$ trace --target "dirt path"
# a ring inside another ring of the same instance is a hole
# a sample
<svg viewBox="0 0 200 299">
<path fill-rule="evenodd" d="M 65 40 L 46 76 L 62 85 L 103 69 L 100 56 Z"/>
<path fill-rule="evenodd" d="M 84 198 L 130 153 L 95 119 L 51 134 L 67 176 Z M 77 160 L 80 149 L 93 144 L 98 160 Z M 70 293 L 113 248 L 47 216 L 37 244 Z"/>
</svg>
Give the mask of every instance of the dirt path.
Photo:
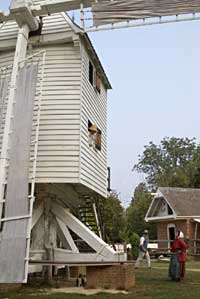
<svg viewBox="0 0 200 299">
<path fill-rule="evenodd" d="M 47 294 L 61 293 L 76 294 L 89 295 L 93 295 L 98 293 L 102 293 L 118 294 L 128 294 L 128 292 L 120 290 L 114 290 L 96 289 L 86 289 L 79 287 L 68 287 L 66 288 L 58 288 L 46 289 L 45 292 Z"/>
<path fill-rule="evenodd" d="M 191 268 L 187 268 L 187 264 L 186 266 L 186 271 L 195 272 L 200 272 L 200 269 Z M 166 270 L 169 268 L 167 267 L 157 267 L 153 266 L 152 269 L 153 269 L 160 270 L 158 269 Z"/>
</svg>

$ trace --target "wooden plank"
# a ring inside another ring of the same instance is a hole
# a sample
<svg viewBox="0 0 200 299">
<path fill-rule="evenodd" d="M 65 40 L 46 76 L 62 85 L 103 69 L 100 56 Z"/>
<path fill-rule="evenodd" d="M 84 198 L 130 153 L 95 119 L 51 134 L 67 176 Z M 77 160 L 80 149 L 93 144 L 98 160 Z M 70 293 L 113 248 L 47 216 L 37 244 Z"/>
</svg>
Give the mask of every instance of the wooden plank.
<svg viewBox="0 0 200 299">
<path fill-rule="evenodd" d="M 78 253 L 79 251 L 67 227 L 64 222 L 57 217 L 56 218 L 57 222 L 62 233 L 65 240 L 69 245 L 73 253 Z"/>
<path fill-rule="evenodd" d="M 32 65 L 20 70 L 18 75 L 16 95 L 15 96 L 15 104 L 13 124 L 13 133 L 11 139 L 10 162 L 7 187 L 5 209 L 5 218 L 28 215 L 29 213 L 28 188 L 28 168 L 30 151 L 29 151 L 31 135 L 34 102 L 37 74 L 37 66 Z M 19 220 L 15 220 L 4 223 L 0 245 L 0 283 L 20 283 L 24 282 L 25 276 L 25 263 L 26 253 L 27 231 L 28 219 L 23 219 Z"/>
</svg>

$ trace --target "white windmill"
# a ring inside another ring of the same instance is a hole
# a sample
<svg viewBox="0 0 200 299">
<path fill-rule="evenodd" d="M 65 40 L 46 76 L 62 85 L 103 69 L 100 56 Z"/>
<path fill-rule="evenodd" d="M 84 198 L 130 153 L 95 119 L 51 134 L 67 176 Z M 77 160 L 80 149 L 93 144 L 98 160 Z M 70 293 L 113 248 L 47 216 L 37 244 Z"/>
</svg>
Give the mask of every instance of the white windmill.
<svg viewBox="0 0 200 299">
<path fill-rule="evenodd" d="M 0 183 L 0 274 L 0 283 L 14 283 L 27 282 L 28 272 L 37 272 L 42 270 L 42 266 L 48 260 L 51 265 L 55 262 L 63 264 L 86 262 L 113 262 L 125 260 L 125 255 L 117 253 L 101 239 L 101 232 L 95 202 L 99 196 L 107 196 L 106 134 L 106 94 L 110 85 L 99 60 L 87 36 L 82 34 L 82 30 L 71 21 L 64 11 L 80 7 L 80 1 L 50 1 L 12 0 L 10 7 L 10 11 L 8 15 L 0 13 L 0 21 L 2 25 L 0 32 L 0 97 L 1 134 Z M 70 212 L 69 208 L 77 214 L 79 205 L 83 205 L 89 201 L 92 208 L 92 213 L 83 207 L 79 212 L 81 219 L 85 220 L 85 225 Z M 86 218 L 93 217 L 96 222 L 96 234 L 90 229 L 92 225 Z M 29 265 L 32 260 L 37 260 L 38 265 Z M 89 253 L 83 252 L 85 244 L 89 249 Z M 91 1 L 84 1 L 83 5 L 88 5 Z"/>
<path fill-rule="evenodd" d="M 106 197 L 107 191 L 106 138 L 106 108 L 107 90 L 111 87 L 101 64 L 89 39 L 82 29 L 75 25 L 64 12 L 85 7 L 92 7 L 95 26 L 125 21 L 125 25 L 111 26 L 110 28 L 130 27 L 197 19 L 196 13 L 200 11 L 199 1 L 182 1 L 165 2 L 131 1 L 54 0 L 50 1 L 30 0 L 12 0 L 9 14 L 0 13 L 0 94 L 0 250 L 0 283 L 26 282 L 28 273 L 41 271 L 41 265 L 48 262 L 51 266 L 55 262 L 63 264 L 86 262 L 113 262 L 126 260 L 125 254 L 119 255 L 101 239 L 95 201 L 92 201 L 93 213 L 96 220 L 98 236 L 66 209 L 77 210 L 78 205 L 98 196 Z M 90 247 L 90 254 L 82 252 L 75 241 L 76 235 Z M 189 18 L 178 18 L 178 14 L 186 14 L 193 13 Z M 162 20 L 162 16 L 175 15 L 174 19 Z M 29 266 L 34 259 L 38 261 L 38 266 Z M 157 20 L 147 20 L 155 16 Z M 86 218 L 88 211 L 81 216 Z M 143 22 L 135 23 L 139 19 Z"/>
</svg>

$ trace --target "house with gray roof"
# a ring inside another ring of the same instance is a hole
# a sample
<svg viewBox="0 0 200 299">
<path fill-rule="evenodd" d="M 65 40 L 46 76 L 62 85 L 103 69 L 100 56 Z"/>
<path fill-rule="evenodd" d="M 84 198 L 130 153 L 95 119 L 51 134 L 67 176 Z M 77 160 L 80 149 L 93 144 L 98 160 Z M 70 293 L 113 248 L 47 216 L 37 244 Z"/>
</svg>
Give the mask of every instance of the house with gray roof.
<svg viewBox="0 0 200 299">
<path fill-rule="evenodd" d="M 186 238 L 189 242 L 190 249 L 193 254 L 197 254 L 200 253 L 200 242 L 197 240 L 200 239 L 200 189 L 184 188 L 159 187 L 150 205 L 145 218 L 146 222 L 155 222 L 157 225 L 157 236 L 159 248 L 169 248 L 171 243 L 175 238 L 176 232 L 178 229 L 182 230 Z"/>
</svg>

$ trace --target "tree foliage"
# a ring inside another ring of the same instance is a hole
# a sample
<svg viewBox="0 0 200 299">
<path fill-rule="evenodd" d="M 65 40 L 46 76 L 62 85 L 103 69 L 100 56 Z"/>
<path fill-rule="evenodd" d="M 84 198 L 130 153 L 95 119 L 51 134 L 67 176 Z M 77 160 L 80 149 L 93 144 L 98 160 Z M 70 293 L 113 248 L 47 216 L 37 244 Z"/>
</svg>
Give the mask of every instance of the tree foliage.
<svg viewBox="0 0 200 299">
<path fill-rule="evenodd" d="M 108 242 L 112 244 L 120 242 L 122 242 L 122 232 L 125 226 L 124 211 L 123 206 L 122 208 L 121 202 L 117 193 L 116 192 L 112 192 L 108 198 L 103 201 L 102 212 L 102 219 L 105 226 L 105 233 L 107 241 Z"/>
<path fill-rule="evenodd" d="M 147 187 L 145 183 L 141 183 L 136 187 L 132 201 L 129 207 L 127 208 L 126 213 L 126 230 L 129 241 L 130 239 L 131 241 L 133 232 L 136 233 L 141 236 L 144 230 L 147 229 L 149 230 L 151 240 L 156 238 L 156 231 L 155 226 L 154 224 L 146 223 L 144 219 L 150 204 L 152 200 L 152 196 Z"/>
<path fill-rule="evenodd" d="M 132 255 L 131 260 L 133 256 L 134 259 L 135 258 L 139 255 L 138 254 L 139 242 L 140 238 L 138 234 L 134 232 L 132 232 L 132 233 L 129 237 L 129 242 L 131 245 L 131 253 Z"/>
<path fill-rule="evenodd" d="M 200 187 L 200 146 L 195 143 L 195 138 L 191 139 L 187 138 L 177 138 L 173 137 L 171 138 L 165 137 L 167 138 L 162 139 L 159 145 L 157 145 L 152 142 L 145 146 L 143 153 L 139 158 L 139 162 L 133 168 L 139 172 L 143 172 L 146 176 L 147 183 L 155 190 L 158 186 L 182 187 L 189 188 L 195 187 L 194 188 Z"/>
</svg>

